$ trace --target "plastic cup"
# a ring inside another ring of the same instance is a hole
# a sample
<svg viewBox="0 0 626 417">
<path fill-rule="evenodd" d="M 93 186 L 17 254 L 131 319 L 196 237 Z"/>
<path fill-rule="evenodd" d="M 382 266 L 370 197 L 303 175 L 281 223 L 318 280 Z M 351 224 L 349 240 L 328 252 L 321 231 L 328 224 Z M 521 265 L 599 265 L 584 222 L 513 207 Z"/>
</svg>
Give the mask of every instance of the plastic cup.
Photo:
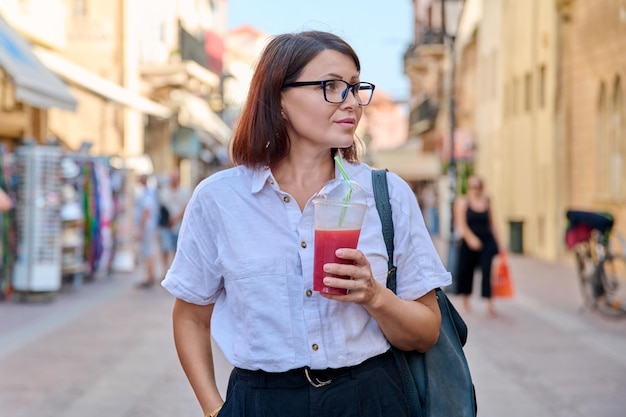
<svg viewBox="0 0 626 417">
<path fill-rule="evenodd" d="M 328 287 L 323 284 L 324 277 L 329 276 L 347 279 L 351 277 L 335 275 L 324 272 L 323 266 L 327 263 L 349 264 L 353 262 L 335 257 L 336 250 L 340 248 L 349 248 L 356 249 L 365 213 L 367 209 L 366 205 L 352 202 L 318 199 L 313 201 L 315 210 L 314 278 L 313 287 L 315 291 L 332 294 L 347 294 L 347 289 Z"/>
</svg>

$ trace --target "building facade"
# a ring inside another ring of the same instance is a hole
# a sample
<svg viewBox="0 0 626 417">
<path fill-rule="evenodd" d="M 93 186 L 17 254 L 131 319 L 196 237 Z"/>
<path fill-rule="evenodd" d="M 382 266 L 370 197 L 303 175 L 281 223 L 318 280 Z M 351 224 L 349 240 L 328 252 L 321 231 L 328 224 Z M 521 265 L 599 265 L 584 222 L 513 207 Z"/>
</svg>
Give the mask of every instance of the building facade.
<svg viewBox="0 0 626 417">
<path fill-rule="evenodd" d="M 617 230 L 626 236 L 626 111 L 624 103 L 624 92 L 626 76 L 626 58 L 622 52 L 626 45 L 626 3 L 612 0 L 558 0 L 556 4 L 558 12 L 557 28 L 559 37 L 560 70 L 557 74 L 558 141 L 563 145 L 560 151 L 564 163 L 559 172 L 563 179 L 561 194 L 566 206 L 585 210 L 608 211 L 615 216 Z"/>
<path fill-rule="evenodd" d="M 0 142 L 10 149 L 15 148 L 22 138 L 30 138 L 40 142 L 49 137 L 49 109 L 58 108 L 66 112 L 75 112 L 77 105 L 77 100 L 66 85 L 48 68 L 35 55 L 32 44 L 44 45 L 49 48 L 59 48 L 65 43 L 65 18 L 62 0 L 28 3 L 8 0 L 0 3 L 0 96 L 2 100 L 0 108 Z M 54 26 L 45 24 L 46 17 L 54 17 L 58 24 Z"/>
<path fill-rule="evenodd" d="M 556 35 L 556 10 L 550 2 L 535 0 L 524 2 L 501 0 L 467 1 L 464 11 L 464 22 L 472 17 L 475 23 L 462 25 L 462 29 L 475 35 L 477 52 L 475 113 L 476 149 L 475 171 L 484 177 L 493 199 L 494 211 L 503 242 L 524 252 L 547 259 L 556 259 L 562 235 L 561 208 L 565 203 L 558 198 L 559 187 L 557 170 L 564 162 L 558 158 L 556 138 L 555 89 L 557 40 Z"/>
<path fill-rule="evenodd" d="M 452 55 L 451 37 L 446 35 L 446 23 L 458 22 L 460 15 L 460 7 L 447 14 L 442 0 L 413 0 L 414 16 L 414 40 L 405 53 L 405 72 L 410 79 L 411 97 L 409 107 L 409 142 L 415 142 L 418 158 L 411 163 L 418 168 L 427 167 L 430 185 L 436 190 L 440 229 L 444 238 L 449 238 L 451 218 L 451 193 L 458 188 L 457 175 L 453 175 L 449 167 L 453 159 L 455 168 L 464 167 L 472 162 L 473 142 L 473 132 L 467 122 L 469 115 L 462 112 L 462 118 L 452 117 L 451 108 L 458 110 L 464 99 L 463 92 L 458 85 L 451 82 L 453 77 L 467 76 L 460 71 L 458 54 Z M 469 85 L 466 95 L 472 95 Z M 462 71 L 470 71 L 468 67 Z"/>
<path fill-rule="evenodd" d="M 460 99 L 457 109 L 460 124 L 472 124 L 475 135 L 474 171 L 484 177 L 493 202 L 498 227 L 504 243 L 519 247 L 522 252 L 548 260 L 567 259 L 564 238 L 566 225 L 565 212 L 570 208 L 593 211 L 608 211 L 616 217 L 616 229 L 625 235 L 626 149 L 623 94 L 625 60 L 619 52 L 626 42 L 626 5 L 610 0 L 595 2 L 583 0 L 528 1 L 502 0 L 466 0 L 455 46 L 458 67 L 455 90 Z"/>
<path fill-rule="evenodd" d="M 226 44 L 226 20 L 227 2 L 223 0 L 210 1 L 182 0 L 175 2 L 167 0 L 143 0 L 135 2 L 144 14 L 137 22 L 136 34 L 138 43 L 138 68 L 144 90 L 151 98 L 165 105 L 173 111 L 173 119 L 167 120 L 152 117 L 148 119 L 147 129 L 152 139 L 147 145 L 146 152 L 154 162 L 156 172 L 164 173 L 176 166 L 180 168 L 184 177 L 193 185 L 226 162 L 228 143 L 233 130 L 221 118 L 224 111 L 224 85 L 226 73 L 224 63 Z"/>
<path fill-rule="evenodd" d="M 128 167 L 147 172 L 163 173 L 183 164 L 190 183 L 194 183 L 224 161 L 231 130 L 216 113 L 222 103 L 223 60 L 227 2 L 203 0 L 157 1 L 119 0 L 104 2 L 93 0 L 5 0 L 0 5 L 0 13 L 10 34 L 0 38 L 3 53 L 0 57 L 0 89 L 3 99 L 0 134 L 12 146 L 28 137 L 40 142 L 52 138 L 58 139 L 68 151 L 77 151 L 87 144 L 92 155 L 121 157 Z M 20 78 L 26 67 L 15 66 L 26 59 L 39 71 Z M 33 88 L 41 90 L 33 101 Z M 42 87 L 35 84 L 46 76 Z"/>
<path fill-rule="evenodd" d="M 59 208 L 60 204 L 82 202 L 71 221 L 56 214 L 45 217 L 50 221 L 45 230 L 64 227 L 84 230 L 83 244 L 71 243 L 76 250 L 80 249 L 93 268 L 83 272 L 82 261 L 76 257 L 76 276 L 112 269 L 127 270 L 134 267 L 133 231 L 137 224 L 134 211 L 135 174 L 167 174 L 175 167 L 180 169 L 183 185 L 192 186 L 226 162 L 231 130 L 215 112 L 221 112 L 223 71 L 222 66 L 226 13 L 226 0 L 114 0 L 106 2 L 91 0 L 3 0 L 0 4 L 0 160 L 0 186 L 15 196 L 17 218 L 30 220 L 33 216 L 25 214 L 23 174 L 28 171 L 18 164 L 20 151 L 27 152 L 31 147 L 19 147 L 25 143 L 48 144 L 53 138 L 60 146 L 40 147 L 54 149 L 55 154 L 43 163 L 49 171 L 48 178 L 57 179 L 57 172 L 63 173 L 65 183 L 55 182 L 54 189 L 43 192 L 43 199 L 50 199 L 50 210 Z M 19 254 L 27 239 L 20 237 L 16 246 L 0 253 L 2 257 Z M 50 249 L 66 251 L 59 238 L 65 233 L 55 233 L 56 239 Z M 16 233 L 5 226 L 0 232 L 4 236 Z M 96 253 L 106 255 L 101 264 Z M 10 276 L 3 268 L 3 280 Z M 17 222 L 4 222 L 13 228 Z M 109 256 L 114 245 L 116 256 Z"/>
</svg>

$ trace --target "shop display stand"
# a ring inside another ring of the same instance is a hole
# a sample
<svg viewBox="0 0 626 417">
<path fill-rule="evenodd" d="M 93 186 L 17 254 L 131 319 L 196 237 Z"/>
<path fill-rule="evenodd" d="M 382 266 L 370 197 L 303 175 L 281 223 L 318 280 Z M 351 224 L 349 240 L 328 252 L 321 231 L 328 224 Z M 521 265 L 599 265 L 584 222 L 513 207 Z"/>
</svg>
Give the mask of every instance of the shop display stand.
<svg viewBox="0 0 626 417">
<path fill-rule="evenodd" d="M 61 201 L 61 183 L 60 166 L 61 150 L 58 146 L 27 144 L 19 147 L 16 153 L 16 173 L 18 181 L 16 212 L 17 224 L 17 258 L 14 266 L 13 281 L 14 296 L 21 301 L 28 301 L 32 299 L 52 299 L 61 287 L 61 221 L 60 217 Z"/>
</svg>

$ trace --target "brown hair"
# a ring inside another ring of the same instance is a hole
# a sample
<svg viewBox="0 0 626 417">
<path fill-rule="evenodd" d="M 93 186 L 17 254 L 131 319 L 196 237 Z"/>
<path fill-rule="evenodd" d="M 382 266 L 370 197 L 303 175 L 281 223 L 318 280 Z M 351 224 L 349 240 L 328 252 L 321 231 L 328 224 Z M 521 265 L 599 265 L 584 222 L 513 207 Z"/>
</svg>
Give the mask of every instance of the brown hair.
<svg viewBox="0 0 626 417">
<path fill-rule="evenodd" d="M 305 66 L 321 52 L 325 50 L 333 50 L 351 57 L 354 61 L 357 71 L 360 72 L 360 62 L 353 48 L 338 36 L 327 32 L 315 31 L 306 31 L 298 33 L 278 35 L 272 38 L 261 55 L 252 78 L 247 98 L 234 134 L 231 151 L 231 155 L 235 164 L 252 167 L 271 166 L 286 157 L 290 149 L 290 142 L 284 120 L 281 114 L 281 93 L 284 84 L 296 81 Z M 357 145 L 354 141 L 349 148 L 342 149 L 343 158 L 352 162 L 358 161 Z M 338 149 L 331 149 L 331 156 L 337 153 Z"/>
</svg>

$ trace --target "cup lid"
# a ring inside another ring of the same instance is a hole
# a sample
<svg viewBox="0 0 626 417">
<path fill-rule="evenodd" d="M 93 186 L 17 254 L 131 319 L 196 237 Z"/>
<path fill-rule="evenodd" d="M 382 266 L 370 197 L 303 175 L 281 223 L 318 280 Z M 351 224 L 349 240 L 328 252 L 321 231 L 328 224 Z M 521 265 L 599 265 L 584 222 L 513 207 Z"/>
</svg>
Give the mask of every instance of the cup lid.
<svg viewBox="0 0 626 417">
<path fill-rule="evenodd" d="M 365 204 L 366 200 L 366 195 L 365 191 L 355 180 L 333 179 L 325 184 L 319 192 L 314 196 L 313 203 L 317 200 L 336 201 L 346 203 L 346 202 L 358 204 Z"/>
</svg>

